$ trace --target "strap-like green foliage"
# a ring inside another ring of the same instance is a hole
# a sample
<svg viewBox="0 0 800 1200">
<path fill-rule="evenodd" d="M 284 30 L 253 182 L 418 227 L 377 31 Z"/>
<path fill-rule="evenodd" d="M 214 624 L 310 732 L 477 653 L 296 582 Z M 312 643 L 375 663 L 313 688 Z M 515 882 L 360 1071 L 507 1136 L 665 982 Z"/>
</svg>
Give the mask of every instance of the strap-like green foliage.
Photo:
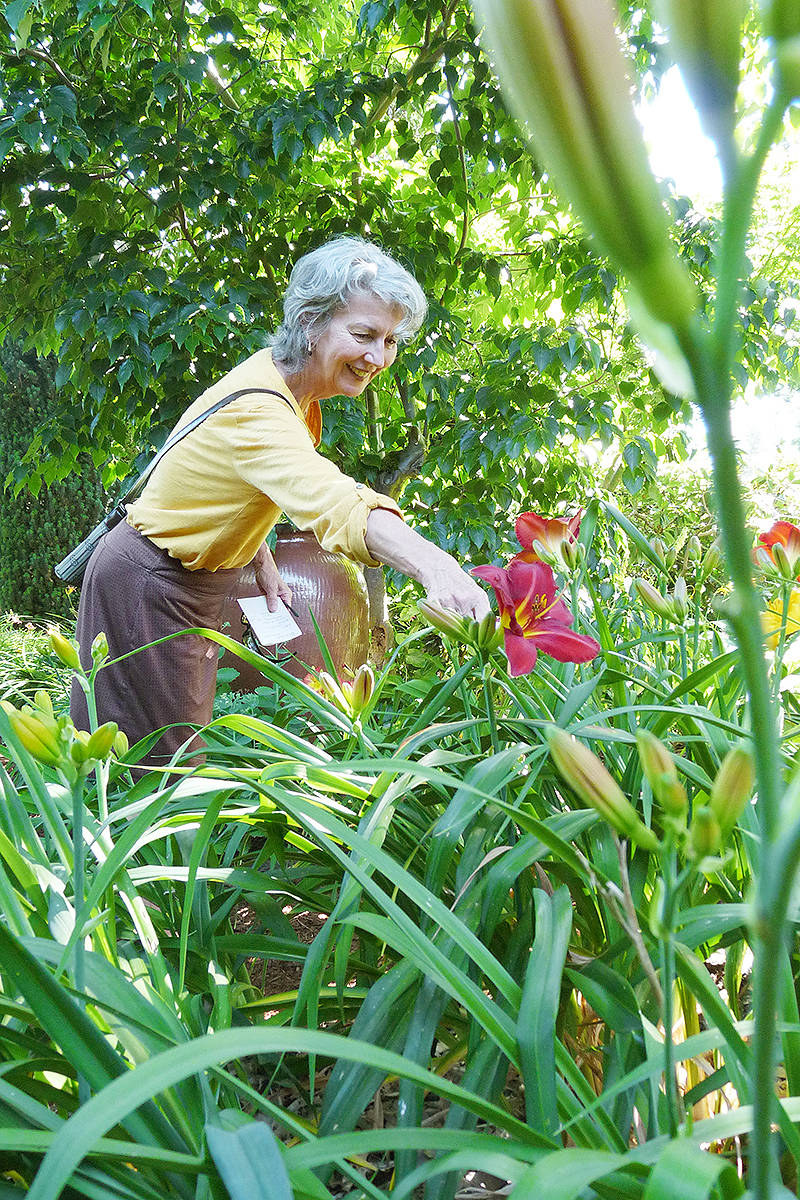
<svg viewBox="0 0 800 1200">
<path fill-rule="evenodd" d="M 26 615 L 68 614 L 74 606 L 66 589 L 55 580 L 51 569 L 101 518 L 105 500 L 98 472 L 89 459 L 82 459 L 79 471 L 74 471 L 65 479 L 40 488 L 35 495 L 25 488 L 15 495 L 10 487 L 3 493 L 0 505 L 0 610 L 10 609 Z M 0 426 L 0 487 L 28 449 L 35 431 L 46 422 L 54 408 L 55 391 L 52 365 L 29 354 L 21 355 L 12 343 L 0 348 L 0 403 L 4 415 Z"/>
</svg>

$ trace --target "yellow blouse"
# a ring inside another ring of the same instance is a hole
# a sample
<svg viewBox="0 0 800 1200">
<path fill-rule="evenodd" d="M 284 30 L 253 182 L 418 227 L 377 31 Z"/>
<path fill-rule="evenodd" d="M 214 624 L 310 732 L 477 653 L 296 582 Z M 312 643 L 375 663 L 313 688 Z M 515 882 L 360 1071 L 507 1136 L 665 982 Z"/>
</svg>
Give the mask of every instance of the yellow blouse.
<svg viewBox="0 0 800 1200">
<path fill-rule="evenodd" d="M 127 521 L 190 570 L 232 568 L 249 563 L 283 512 L 300 528 L 312 531 L 325 549 L 340 552 L 368 566 L 378 565 L 365 544 L 366 524 L 370 510 L 383 507 L 403 516 L 394 500 L 352 479 L 316 451 L 322 421 L 315 401 L 305 417 L 273 363 L 270 350 L 261 350 L 242 362 L 201 395 L 184 413 L 176 429 L 231 392 L 250 387 L 272 388 L 286 399 L 257 393 L 242 396 L 205 420 L 167 453 L 148 481 L 140 497 L 128 506 Z"/>
</svg>

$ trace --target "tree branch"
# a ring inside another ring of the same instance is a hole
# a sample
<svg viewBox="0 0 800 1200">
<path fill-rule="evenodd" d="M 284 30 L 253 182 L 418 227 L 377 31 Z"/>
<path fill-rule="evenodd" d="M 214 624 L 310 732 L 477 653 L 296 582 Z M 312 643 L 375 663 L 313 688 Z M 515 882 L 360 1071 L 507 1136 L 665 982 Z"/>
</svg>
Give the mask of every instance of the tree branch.
<svg viewBox="0 0 800 1200">
<path fill-rule="evenodd" d="M 47 52 L 30 47 L 26 47 L 14 52 L 0 51 L 0 57 L 19 62 L 26 56 L 43 62 L 51 68 L 65 86 L 69 87 L 72 91 L 77 91 L 77 85 L 52 57 Z"/>
</svg>

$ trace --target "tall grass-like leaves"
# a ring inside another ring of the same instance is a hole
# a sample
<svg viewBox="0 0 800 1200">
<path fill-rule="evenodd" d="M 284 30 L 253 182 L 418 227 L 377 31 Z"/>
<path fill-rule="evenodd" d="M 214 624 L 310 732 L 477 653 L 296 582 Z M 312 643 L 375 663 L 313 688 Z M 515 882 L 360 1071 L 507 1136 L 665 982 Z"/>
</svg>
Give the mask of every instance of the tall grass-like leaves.
<svg viewBox="0 0 800 1200">
<path fill-rule="evenodd" d="M 536 933 L 526 972 L 517 1025 L 528 1121 L 533 1127 L 552 1134 L 558 1127 L 556 1076 L 556 1018 L 560 999 L 561 980 L 572 923 L 571 899 L 567 888 L 560 888 L 550 897 L 542 891 L 537 891 L 535 913 Z"/>
</svg>

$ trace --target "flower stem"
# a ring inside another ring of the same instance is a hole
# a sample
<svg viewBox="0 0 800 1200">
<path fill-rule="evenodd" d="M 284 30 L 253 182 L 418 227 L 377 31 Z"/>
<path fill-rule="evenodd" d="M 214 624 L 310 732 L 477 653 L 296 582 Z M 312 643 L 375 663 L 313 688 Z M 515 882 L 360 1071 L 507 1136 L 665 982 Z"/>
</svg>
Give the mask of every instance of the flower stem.
<svg viewBox="0 0 800 1200">
<path fill-rule="evenodd" d="M 73 952 L 73 983 L 78 996 L 78 1003 L 82 1004 L 86 988 L 85 973 L 85 948 L 82 930 L 85 920 L 84 909 L 85 883 L 84 824 L 83 811 L 84 776 L 79 773 L 72 786 L 73 884 L 73 895 L 75 927 L 77 931 Z M 88 1099 L 88 1083 L 79 1071 L 77 1076 L 79 1099 L 82 1103 Z"/>
<path fill-rule="evenodd" d="M 493 697 L 491 688 L 492 670 L 489 660 L 483 660 L 482 668 L 483 693 L 487 716 L 490 737 L 493 753 L 498 753 L 500 748 Z"/>
<path fill-rule="evenodd" d="M 706 424 L 720 524 L 729 574 L 734 590 L 725 607 L 739 646 L 748 695 L 758 790 L 758 810 L 761 838 L 754 909 L 753 1080 L 754 1115 L 751 1142 L 750 1184 L 754 1200 L 772 1200 L 775 1169 L 775 1140 L 771 1129 L 774 1114 L 775 1022 L 777 1004 L 779 952 L 783 942 L 788 898 L 775 894 L 777 860 L 780 852 L 781 769 L 775 713 L 763 649 L 758 597 L 751 578 L 749 539 L 747 533 L 730 422 L 730 376 L 719 369 L 719 355 L 709 356 L 707 346 L 694 339 L 686 348 Z"/>
</svg>

